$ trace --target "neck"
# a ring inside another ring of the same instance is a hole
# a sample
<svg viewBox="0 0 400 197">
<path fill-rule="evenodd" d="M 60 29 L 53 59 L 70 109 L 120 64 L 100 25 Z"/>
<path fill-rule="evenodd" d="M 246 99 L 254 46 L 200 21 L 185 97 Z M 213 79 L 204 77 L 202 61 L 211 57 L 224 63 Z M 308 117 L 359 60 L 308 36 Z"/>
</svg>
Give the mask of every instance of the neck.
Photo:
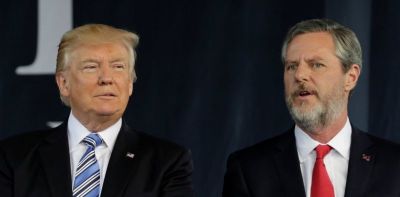
<svg viewBox="0 0 400 197">
<path fill-rule="evenodd" d="M 329 123 L 323 127 L 319 127 L 317 128 L 312 131 L 307 131 L 302 128 L 311 138 L 321 143 L 326 144 L 340 132 L 346 123 L 347 119 L 347 111 L 345 111 L 340 115 L 334 120 L 333 120 Z"/>
<path fill-rule="evenodd" d="M 74 115 L 82 125 L 90 131 L 92 132 L 96 132 L 96 133 L 104 130 L 108 128 L 117 122 L 120 118 L 121 117 L 105 116 L 97 116 L 93 117 L 89 116 L 79 116 L 79 115 L 72 112 Z"/>
</svg>

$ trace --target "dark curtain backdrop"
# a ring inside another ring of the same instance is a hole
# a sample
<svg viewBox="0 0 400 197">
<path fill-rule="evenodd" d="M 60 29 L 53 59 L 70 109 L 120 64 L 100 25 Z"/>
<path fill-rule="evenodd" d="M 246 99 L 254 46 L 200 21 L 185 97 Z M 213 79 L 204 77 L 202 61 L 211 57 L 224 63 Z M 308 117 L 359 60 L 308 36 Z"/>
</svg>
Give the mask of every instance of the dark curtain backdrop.
<svg viewBox="0 0 400 197">
<path fill-rule="evenodd" d="M 134 92 L 124 118 L 134 128 L 182 144 L 192 150 L 195 167 L 194 180 L 197 196 L 203 197 L 220 196 L 226 160 L 229 153 L 282 132 L 291 127 L 292 123 L 284 102 L 282 76 L 283 69 L 280 60 L 281 43 L 288 28 L 300 20 L 319 17 L 329 17 L 353 28 L 360 38 L 364 51 L 364 62 L 362 76 L 350 102 L 350 117 L 354 125 L 373 134 L 400 142 L 400 85 L 398 81 L 400 74 L 400 18 L 398 1 L 346 0 L 331 1 L 257 0 L 252 1 L 238 0 L 169 1 L 153 0 L 140 1 L 134 0 L 94 1 L 81 0 L 73 2 L 73 27 L 88 23 L 103 23 L 137 32 L 140 37 L 136 67 L 138 79 L 134 86 Z M 2 40 L 0 48 L 0 138 L 36 129 L 46 128 L 49 121 L 64 121 L 70 110 L 61 104 L 53 75 L 17 75 L 15 71 L 18 65 L 30 65 L 35 58 L 38 32 L 38 8 L 37 1 L 25 0 L 3 1 L 0 10 L 0 36 Z"/>
</svg>

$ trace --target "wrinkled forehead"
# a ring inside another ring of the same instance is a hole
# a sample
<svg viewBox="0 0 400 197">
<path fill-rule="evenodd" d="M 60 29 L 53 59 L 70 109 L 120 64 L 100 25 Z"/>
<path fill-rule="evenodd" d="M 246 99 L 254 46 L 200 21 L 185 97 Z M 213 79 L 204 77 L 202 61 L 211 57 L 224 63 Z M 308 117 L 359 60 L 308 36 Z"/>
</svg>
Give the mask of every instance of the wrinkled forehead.
<svg viewBox="0 0 400 197">
<path fill-rule="evenodd" d="M 130 48 L 122 41 L 114 41 L 112 42 L 108 41 L 94 42 L 88 41 L 83 42 L 78 42 L 71 45 L 68 52 L 69 60 L 68 65 L 76 61 L 82 61 L 86 59 L 99 59 L 108 58 L 119 59 L 127 61 L 129 66 L 133 60 L 133 56 Z"/>
<path fill-rule="evenodd" d="M 320 52 L 330 52 L 334 54 L 335 52 L 335 44 L 331 34 L 330 34 L 326 32 L 313 32 L 311 33 L 306 33 L 295 36 L 289 44 L 286 50 L 286 59 L 290 58 L 290 56 L 307 52 L 313 52 L 317 54 Z"/>
</svg>

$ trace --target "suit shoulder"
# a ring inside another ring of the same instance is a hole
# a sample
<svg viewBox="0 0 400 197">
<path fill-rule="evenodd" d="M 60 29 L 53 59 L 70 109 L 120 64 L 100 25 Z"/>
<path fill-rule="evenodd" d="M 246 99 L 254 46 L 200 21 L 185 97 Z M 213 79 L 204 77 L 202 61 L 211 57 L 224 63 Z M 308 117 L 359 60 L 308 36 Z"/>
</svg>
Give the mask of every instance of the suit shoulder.
<svg viewBox="0 0 400 197">
<path fill-rule="evenodd" d="M 285 147 L 285 143 L 286 144 L 290 143 L 290 140 L 294 140 L 294 136 L 293 132 L 290 130 L 283 133 L 273 137 L 264 140 L 248 147 L 239 150 L 232 153 L 229 157 L 232 159 L 247 160 L 251 160 L 255 159 L 260 158 L 261 155 L 270 154 L 274 153 L 282 147 Z"/>
<path fill-rule="evenodd" d="M 9 137 L 0 141 L 0 153 L 2 158 L 11 161 L 21 161 L 30 154 L 35 152 L 40 146 L 44 140 L 53 130 L 40 130 L 28 132 Z"/>
<path fill-rule="evenodd" d="M 398 152 L 400 153 L 400 144 L 393 141 L 392 141 L 379 137 L 366 133 L 364 134 L 367 135 L 371 141 L 373 141 L 376 147 L 377 146 L 379 148 L 385 149 Z"/>
<path fill-rule="evenodd" d="M 135 131 L 137 134 L 140 140 L 140 144 L 143 144 L 151 149 L 157 150 L 165 152 L 185 152 L 189 150 L 185 147 L 174 142 L 164 139 L 139 131 Z"/>
<path fill-rule="evenodd" d="M 158 163 L 167 166 L 177 166 L 181 165 L 188 166 L 192 166 L 192 155 L 190 150 L 176 143 L 147 134 L 139 131 L 135 131 L 137 139 L 138 148 L 137 150 L 143 155 L 147 158 L 157 159 Z"/>
<path fill-rule="evenodd" d="M 34 146 L 39 143 L 47 136 L 52 132 L 52 128 L 48 130 L 39 130 L 27 132 L 23 133 L 0 140 L 0 147 L 4 149 L 10 149 L 16 147 L 20 149 L 24 147 L 28 148 Z"/>
</svg>

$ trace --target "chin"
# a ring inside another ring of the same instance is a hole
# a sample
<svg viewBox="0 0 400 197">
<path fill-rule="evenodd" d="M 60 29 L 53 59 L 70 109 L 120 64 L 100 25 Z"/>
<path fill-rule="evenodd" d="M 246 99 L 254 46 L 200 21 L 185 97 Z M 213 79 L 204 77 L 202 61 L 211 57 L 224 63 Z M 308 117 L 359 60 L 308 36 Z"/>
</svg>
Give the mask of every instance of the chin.
<svg viewBox="0 0 400 197">
<path fill-rule="evenodd" d="M 100 116 L 113 116 L 117 114 L 119 114 L 117 113 L 121 110 L 115 109 L 98 109 L 100 110 L 96 110 L 96 114 L 98 114 Z"/>
<path fill-rule="evenodd" d="M 303 116 L 312 116 L 321 111 L 323 111 L 323 107 L 324 108 L 322 105 L 314 104 L 302 104 L 304 105 L 297 106 L 293 106 L 293 110 L 296 111 L 297 111 L 297 113 L 302 115 Z"/>
<path fill-rule="evenodd" d="M 294 105 L 293 108 L 302 113 L 307 113 L 311 112 L 315 110 L 315 106 L 308 103 L 305 103 L 303 102 L 298 105 Z"/>
</svg>

